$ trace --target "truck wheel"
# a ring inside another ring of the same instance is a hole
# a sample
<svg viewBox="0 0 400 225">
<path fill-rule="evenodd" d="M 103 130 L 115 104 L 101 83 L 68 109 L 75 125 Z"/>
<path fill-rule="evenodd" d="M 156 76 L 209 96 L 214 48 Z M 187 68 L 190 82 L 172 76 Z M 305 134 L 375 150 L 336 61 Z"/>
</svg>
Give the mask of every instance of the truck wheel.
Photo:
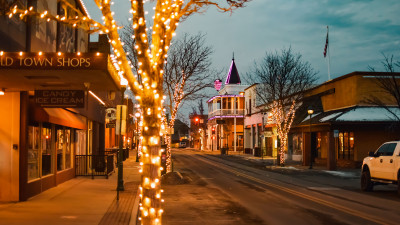
<svg viewBox="0 0 400 225">
<path fill-rule="evenodd" d="M 367 170 L 362 172 L 361 181 L 361 190 L 364 191 L 372 191 L 373 189 L 373 185 L 374 185 L 372 181 L 371 182 L 370 172 Z"/>
<path fill-rule="evenodd" d="M 398 195 L 400 198 L 400 173 L 399 173 L 397 182 L 398 190 Z"/>
</svg>

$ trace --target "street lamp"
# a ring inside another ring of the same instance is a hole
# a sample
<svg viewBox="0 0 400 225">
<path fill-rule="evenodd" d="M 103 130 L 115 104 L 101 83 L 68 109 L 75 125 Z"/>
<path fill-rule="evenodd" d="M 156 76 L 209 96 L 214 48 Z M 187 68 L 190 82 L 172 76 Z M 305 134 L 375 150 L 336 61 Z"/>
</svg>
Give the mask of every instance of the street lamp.
<svg viewBox="0 0 400 225">
<path fill-rule="evenodd" d="M 310 165 L 309 169 L 312 169 L 313 167 L 312 163 L 313 163 L 312 147 L 311 144 L 312 140 L 311 131 L 311 117 L 314 112 L 312 108 L 310 107 L 309 106 L 307 113 L 308 111 L 309 119 L 309 124 L 310 140 Z"/>
<path fill-rule="evenodd" d="M 139 162 L 139 151 L 138 153 L 139 147 L 139 119 L 141 115 L 139 112 L 137 112 L 135 113 L 136 121 L 136 150 L 137 148 L 136 157 L 136 162 Z"/>
</svg>

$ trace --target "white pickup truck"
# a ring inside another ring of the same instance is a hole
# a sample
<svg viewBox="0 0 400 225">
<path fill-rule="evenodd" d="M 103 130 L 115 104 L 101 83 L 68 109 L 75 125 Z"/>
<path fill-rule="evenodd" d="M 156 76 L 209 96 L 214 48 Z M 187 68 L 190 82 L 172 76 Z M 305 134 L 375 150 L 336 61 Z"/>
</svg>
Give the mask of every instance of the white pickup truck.
<svg viewBox="0 0 400 225">
<path fill-rule="evenodd" d="M 393 141 L 391 142 L 387 142 L 382 145 L 374 152 L 370 152 L 368 157 L 364 158 L 362 167 L 361 184 L 361 189 L 364 191 L 372 191 L 374 185 L 379 184 L 398 184 L 398 192 L 400 195 L 400 182 L 398 182 L 400 178 L 400 141 Z"/>
</svg>

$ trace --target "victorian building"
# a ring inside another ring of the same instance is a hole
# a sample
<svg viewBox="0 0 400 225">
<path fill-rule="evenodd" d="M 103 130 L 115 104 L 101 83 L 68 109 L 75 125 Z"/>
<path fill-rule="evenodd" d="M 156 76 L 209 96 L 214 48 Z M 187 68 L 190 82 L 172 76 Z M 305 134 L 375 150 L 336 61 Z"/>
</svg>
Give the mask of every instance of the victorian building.
<svg viewBox="0 0 400 225">
<path fill-rule="evenodd" d="M 243 146 L 244 100 L 244 90 L 248 85 L 242 85 L 237 68 L 236 67 L 234 59 L 233 59 L 223 87 L 218 93 L 207 101 L 208 105 L 207 146 L 208 149 L 212 150 L 235 151 L 243 151 Z"/>
</svg>

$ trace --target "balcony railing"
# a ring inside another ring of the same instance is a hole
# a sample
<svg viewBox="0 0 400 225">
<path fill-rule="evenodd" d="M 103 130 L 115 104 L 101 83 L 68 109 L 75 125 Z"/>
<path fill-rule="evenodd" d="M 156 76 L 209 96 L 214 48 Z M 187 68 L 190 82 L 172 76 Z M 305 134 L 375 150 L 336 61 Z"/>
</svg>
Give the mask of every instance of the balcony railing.
<svg viewBox="0 0 400 225">
<path fill-rule="evenodd" d="M 210 113 L 209 114 L 209 118 L 216 116 L 235 116 L 244 115 L 244 109 L 222 109 L 220 110 L 216 110 Z"/>
</svg>

